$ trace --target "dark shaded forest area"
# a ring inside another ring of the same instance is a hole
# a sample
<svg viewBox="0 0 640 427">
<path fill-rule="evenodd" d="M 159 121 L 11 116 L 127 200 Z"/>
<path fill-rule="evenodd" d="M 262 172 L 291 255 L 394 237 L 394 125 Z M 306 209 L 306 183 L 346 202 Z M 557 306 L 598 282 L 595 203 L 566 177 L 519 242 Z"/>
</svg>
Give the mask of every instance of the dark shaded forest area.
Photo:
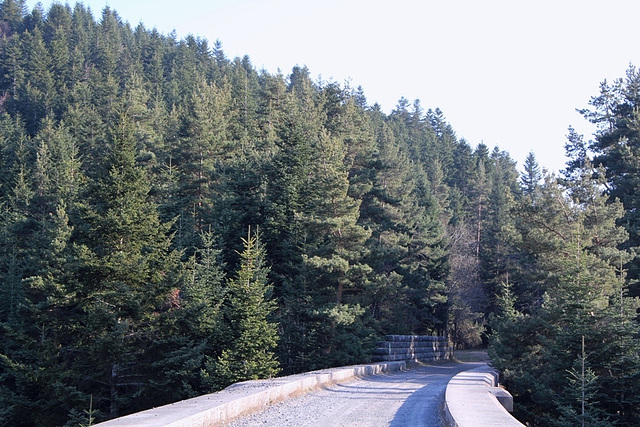
<svg viewBox="0 0 640 427">
<path fill-rule="evenodd" d="M 544 172 L 531 153 L 520 173 L 508 153 L 460 140 L 442 112 L 402 98 L 390 115 L 368 102 L 362 89 L 330 81 L 313 81 L 307 68 L 297 66 L 286 76 L 255 69 L 248 57 L 227 59 L 220 44 L 189 36 L 183 40 L 125 22 L 108 7 L 97 17 L 81 4 L 27 10 L 23 0 L 3 0 L 0 4 L 0 418 L 2 425 L 83 425 L 225 388 L 233 382 L 368 361 L 376 341 L 386 334 L 447 334 L 457 349 L 485 344 L 516 400 L 516 415 L 537 425 L 632 425 L 640 416 L 640 372 L 637 301 L 640 176 L 640 74 L 631 66 L 625 78 L 607 85 L 582 114 L 600 127 L 592 142 L 570 130 L 566 143 L 568 168 L 558 176 Z"/>
</svg>

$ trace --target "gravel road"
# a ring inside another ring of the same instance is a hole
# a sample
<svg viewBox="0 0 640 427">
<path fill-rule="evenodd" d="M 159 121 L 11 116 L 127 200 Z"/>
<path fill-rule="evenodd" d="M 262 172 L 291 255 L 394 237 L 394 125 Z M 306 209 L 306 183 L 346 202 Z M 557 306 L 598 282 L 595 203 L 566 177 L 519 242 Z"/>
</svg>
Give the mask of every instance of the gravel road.
<svg viewBox="0 0 640 427">
<path fill-rule="evenodd" d="M 275 404 L 260 412 L 240 418 L 229 424 L 230 427 L 276 426 L 281 427 L 336 427 L 340 426 L 359 427 L 389 426 L 434 427 L 443 426 L 442 411 L 446 386 L 449 380 L 459 372 L 481 366 L 482 362 L 468 362 L 466 363 L 443 363 L 431 365 L 413 365 L 408 371 L 376 375 L 350 381 L 345 383 L 332 385 L 294 399 Z"/>
</svg>

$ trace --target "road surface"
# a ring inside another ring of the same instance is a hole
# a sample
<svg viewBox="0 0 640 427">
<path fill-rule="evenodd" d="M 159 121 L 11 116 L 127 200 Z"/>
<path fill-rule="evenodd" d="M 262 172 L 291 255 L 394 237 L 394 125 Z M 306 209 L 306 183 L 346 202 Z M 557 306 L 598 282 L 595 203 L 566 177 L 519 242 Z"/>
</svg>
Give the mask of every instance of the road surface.
<svg viewBox="0 0 640 427">
<path fill-rule="evenodd" d="M 400 426 L 423 427 L 443 427 L 442 411 L 446 386 L 449 380 L 459 372 L 481 366 L 484 362 L 467 362 L 465 363 L 441 363 L 430 365 L 415 365 L 406 371 L 376 375 L 354 380 L 345 383 L 332 385 L 294 399 L 275 404 L 260 412 L 242 417 L 229 424 L 229 427 L 276 426 L 281 427 L 337 427 L 341 426 L 358 427 Z"/>
</svg>

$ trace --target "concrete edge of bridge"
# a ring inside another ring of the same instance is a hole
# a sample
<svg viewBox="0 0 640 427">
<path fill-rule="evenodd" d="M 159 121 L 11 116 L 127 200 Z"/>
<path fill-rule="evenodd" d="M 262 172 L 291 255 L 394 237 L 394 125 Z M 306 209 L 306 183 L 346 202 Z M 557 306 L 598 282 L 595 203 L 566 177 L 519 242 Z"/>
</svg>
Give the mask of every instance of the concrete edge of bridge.
<svg viewBox="0 0 640 427">
<path fill-rule="evenodd" d="M 136 413 L 98 424 L 102 427 L 153 427 L 163 426 L 180 427 L 208 427 L 221 425 L 241 416 L 261 410 L 270 405 L 329 385 L 348 381 L 360 377 L 407 369 L 406 361 L 392 361 L 327 369 L 289 376 L 263 380 L 253 380 L 234 384 L 218 392 L 182 401 Z"/>
<path fill-rule="evenodd" d="M 512 427 L 525 426 L 509 413 L 513 408 L 513 398 L 507 391 L 499 386 L 498 382 L 499 376 L 497 371 L 487 365 L 461 372 L 452 378 L 447 385 L 445 395 L 445 417 L 448 427 Z"/>
</svg>

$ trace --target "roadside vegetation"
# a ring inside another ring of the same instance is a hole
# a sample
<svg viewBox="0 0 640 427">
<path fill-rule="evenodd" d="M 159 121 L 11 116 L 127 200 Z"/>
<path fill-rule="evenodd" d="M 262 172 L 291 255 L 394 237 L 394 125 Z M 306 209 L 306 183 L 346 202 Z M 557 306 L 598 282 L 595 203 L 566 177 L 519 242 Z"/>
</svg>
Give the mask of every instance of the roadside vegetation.
<svg viewBox="0 0 640 427">
<path fill-rule="evenodd" d="M 557 176 L 542 169 L 531 152 L 520 172 L 507 152 L 460 139 L 442 111 L 402 98 L 389 114 L 367 101 L 363 88 L 314 79 L 306 67 L 295 67 L 287 76 L 255 69 L 248 57 L 227 59 L 221 44 L 190 36 L 180 40 L 139 25 L 133 28 L 108 7 L 95 15 L 80 3 L 26 10 L 22 0 L 3 0 L 0 9 L 0 425 L 76 425 L 111 418 L 221 389 L 233 382 L 368 361 L 376 341 L 386 334 L 447 334 L 457 350 L 485 345 L 515 397 L 518 417 L 535 425 L 632 425 L 640 416 L 640 345 L 637 320 L 639 223 L 640 75 L 632 66 L 624 79 L 604 85 L 583 116 L 600 126 L 592 142 L 570 130 L 566 143 L 568 168 Z"/>
</svg>

